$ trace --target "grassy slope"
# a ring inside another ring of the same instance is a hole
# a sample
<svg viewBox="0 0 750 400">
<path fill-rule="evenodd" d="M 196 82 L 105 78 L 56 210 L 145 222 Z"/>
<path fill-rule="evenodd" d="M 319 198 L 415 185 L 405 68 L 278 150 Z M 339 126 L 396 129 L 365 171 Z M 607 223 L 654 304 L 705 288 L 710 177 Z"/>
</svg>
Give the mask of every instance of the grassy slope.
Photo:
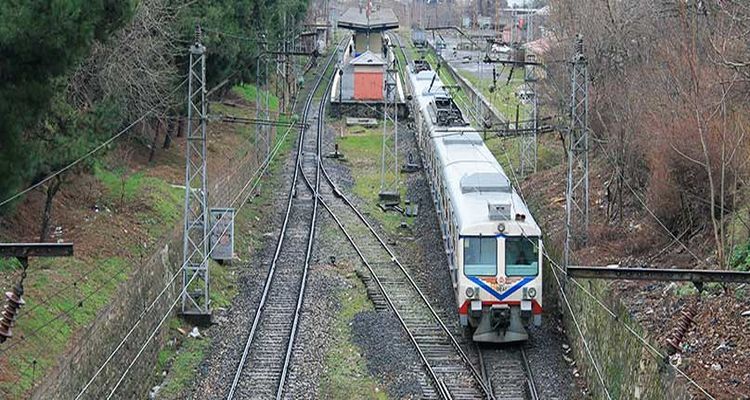
<svg viewBox="0 0 750 400">
<path fill-rule="evenodd" d="M 154 372 L 154 381 L 161 381 L 162 371 L 169 371 L 159 393 L 161 399 L 179 399 L 184 397 L 183 391 L 190 388 L 199 363 L 203 360 L 211 342 L 210 336 L 204 336 L 198 340 L 185 338 L 177 332 L 177 328 L 185 325 L 179 317 L 174 317 L 170 323 L 170 338 L 179 345 L 162 347 Z M 262 244 L 261 214 L 272 204 L 272 190 L 261 190 L 260 194 L 240 210 L 235 217 L 235 253 L 242 260 L 248 260 Z M 213 309 L 228 307 L 237 294 L 236 277 L 232 267 L 220 266 L 212 260 L 210 266 L 212 287 L 211 296 Z M 264 179 L 268 186 L 272 186 L 278 181 L 284 158 L 294 142 L 294 135 L 290 134 L 283 142 Z M 257 93 L 253 85 L 241 85 L 232 89 L 248 102 L 253 102 Z M 250 116 L 251 112 L 240 108 L 231 108 L 218 105 L 213 105 L 214 112 L 225 112 L 233 115 Z M 254 136 L 254 126 L 236 125 L 235 130 L 237 134 L 249 140 Z M 270 95 L 270 107 L 272 112 L 278 111 L 278 98 Z M 279 136 L 284 131 L 279 128 Z"/>
<path fill-rule="evenodd" d="M 126 280 L 131 272 L 134 260 L 138 259 L 145 250 L 126 235 L 117 239 L 124 250 L 116 253 L 129 253 L 130 260 L 120 256 L 77 256 L 66 258 L 33 259 L 33 268 L 25 282 L 27 304 L 21 311 L 15 332 L 20 342 L 11 341 L 3 354 L 9 364 L 6 371 L 17 371 L 17 376 L 0 381 L 0 392 L 13 397 L 22 397 L 57 362 L 57 358 L 63 353 L 75 333 L 90 324 L 115 293 L 118 285 Z M 103 207 L 97 218 L 107 219 L 110 213 L 109 209 L 133 202 L 141 203 L 142 207 L 136 214 L 136 225 L 144 227 L 151 243 L 169 231 L 180 218 L 183 192 L 175 189 L 163 180 L 140 173 L 128 174 L 122 169 L 109 167 L 105 160 L 94 165 L 93 172 L 96 179 L 104 188 Z M 0 267 L 6 269 L 19 267 L 14 261 L 4 261 Z M 118 232 L 112 232 L 113 236 L 122 235 Z M 114 231 L 120 226 L 113 226 Z"/>
</svg>

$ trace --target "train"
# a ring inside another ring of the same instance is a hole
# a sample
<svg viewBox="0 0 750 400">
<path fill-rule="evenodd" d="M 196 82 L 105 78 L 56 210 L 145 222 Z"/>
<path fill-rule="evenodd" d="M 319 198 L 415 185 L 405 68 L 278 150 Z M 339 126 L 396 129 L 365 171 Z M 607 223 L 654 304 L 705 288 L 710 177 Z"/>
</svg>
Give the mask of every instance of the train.
<svg viewBox="0 0 750 400">
<path fill-rule="evenodd" d="M 429 179 L 447 256 L 460 322 L 473 341 L 495 343 L 523 342 L 529 338 L 528 329 L 531 324 L 541 326 L 543 309 L 542 276 L 543 249 L 542 232 L 521 196 L 517 192 L 501 166 L 485 144 L 482 135 L 468 123 L 466 117 L 434 70 L 411 70 L 409 74 L 412 108 L 418 141 L 422 154 L 424 167 Z"/>
<path fill-rule="evenodd" d="M 415 47 L 419 48 L 423 48 L 427 46 L 427 43 L 426 34 L 424 30 L 419 28 L 413 28 L 412 31 L 412 42 Z"/>
</svg>

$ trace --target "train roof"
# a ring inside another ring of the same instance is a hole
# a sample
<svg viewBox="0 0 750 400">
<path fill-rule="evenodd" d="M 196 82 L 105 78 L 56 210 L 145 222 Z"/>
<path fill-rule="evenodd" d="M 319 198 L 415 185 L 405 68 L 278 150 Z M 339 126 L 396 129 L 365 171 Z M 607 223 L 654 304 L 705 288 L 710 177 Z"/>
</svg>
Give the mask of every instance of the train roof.
<svg viewBox="0 0 750 400">
<path fill-rule="evenodd" d="M 494 156 L 486 146 L 482 137 L 476 130 L 468 126 L 437 126 L 430 121 L 431 139 L 438 159 L 442 167 L 443 180 L 448 192 L 461 235 L 474 228 L 489 225 L 494 226 L 503 221 L 515 221 L 515 214 L 522 214 L 527 217 L 523 223 L 523 234 L 540 235 L 540 231 L 523 200 L 513 188 L 509 178 Z M 444 96 L 450 97 L 439 78 L 432 82 L 435 71 L 422 71 L 416 74 L 411 74 L 412 83 L 421 113 L 426 114 L 434 98 Z M 519 233 L 509 230 L 508 234 L 521 234 L 519 227 Z M 428 90 L 432 83 L 432 89 Z"/>
</svg>

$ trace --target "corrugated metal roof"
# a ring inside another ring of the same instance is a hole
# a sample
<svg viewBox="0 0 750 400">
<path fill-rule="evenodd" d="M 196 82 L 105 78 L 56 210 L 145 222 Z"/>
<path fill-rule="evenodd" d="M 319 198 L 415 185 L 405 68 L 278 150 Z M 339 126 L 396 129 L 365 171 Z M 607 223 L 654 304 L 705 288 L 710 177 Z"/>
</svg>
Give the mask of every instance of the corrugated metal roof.
<svg viewBox="0 0 750 400">
<path fill-rule="evenodd" d="M 371 66 L 384 65 L 383 59 L 374 53 L 369 50 L 366 51 L 350 61 L 349 63 L 356 66 L 361 65 L 367 65 Z"/>
<path fill-rule="evenodd" d="M 369 19 L 367 15 L 366 8 L 353 7 L 348 9 L 338 20 L 338 26 L 346 29 L 359 30 L 382 31 L 397 28 L 399 27 L 398 19 L 392 9 L 385 8 L 375 11 L 371 11 Z"/>
</svg>

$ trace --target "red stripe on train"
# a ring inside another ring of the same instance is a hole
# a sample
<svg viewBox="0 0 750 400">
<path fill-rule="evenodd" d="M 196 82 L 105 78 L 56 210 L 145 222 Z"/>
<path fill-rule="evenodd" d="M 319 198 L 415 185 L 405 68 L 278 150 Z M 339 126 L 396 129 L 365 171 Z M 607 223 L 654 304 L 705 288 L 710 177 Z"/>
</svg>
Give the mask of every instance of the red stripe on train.
<svg viewBox="0 0 750 400">
<path fill-rule="evenodd" d="M 520 306 L 521 301 L 515 300 L 513 301 L 482 301 L 482 305 L 507 304 L 511 306 Z M 538 314 L 542 314 L 543 309 L 537 300 L 532 300 L 532 314 L 536 315 Z M 459 313 L 464 315 L 468 314 L 469 304 L 470 306 L 470 301 L 466 300 L 459 308 Z"/>
</svg>

